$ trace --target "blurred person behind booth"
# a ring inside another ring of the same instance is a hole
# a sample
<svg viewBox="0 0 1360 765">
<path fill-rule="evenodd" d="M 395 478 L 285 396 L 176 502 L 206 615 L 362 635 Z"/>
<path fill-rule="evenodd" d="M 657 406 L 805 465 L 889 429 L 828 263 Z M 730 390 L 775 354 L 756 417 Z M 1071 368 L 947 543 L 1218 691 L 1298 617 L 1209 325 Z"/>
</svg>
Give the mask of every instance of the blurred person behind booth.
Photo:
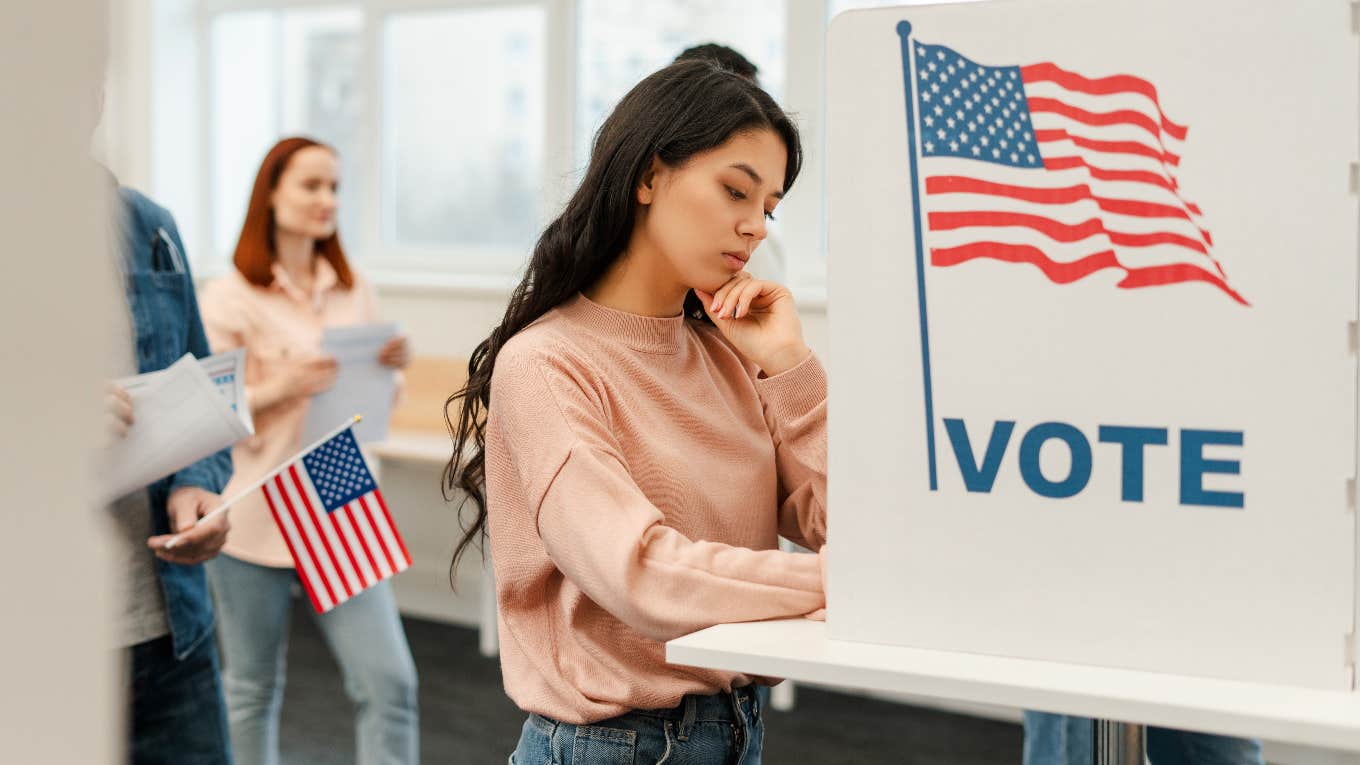
<svg viewBox="0 0 1360 765">
<path fill-rule="evenodd" d="M 267 153 L 257 174 L 233 260 L 235 269 L 204 287 L 203 307 L 208 336 L 215 351 L 244 347 L 247 355 L 246 393 L 257 432 L 233 450 L 237 472 L 225 494 L 249 487 L 300 449 L 309 398 L 330 388 L 337 374 L 337 360 L 321 353 L 322 332 L 329 327 L 370 323 L 378 318 L 376 295 L 370 283 L 351 268 L 340 244 L 336 223 L 339 164 L 335 150 L 310 138 L 296 137 L 281 140 Z M 293 558 L 259 491 L 233 507 L 233 525 L 221 557 L 208 568 L 217 609 L 232 741 L 238 765 L 270 765 L 279 761 L 279 723 L 286 673 L 286 651 L 296 575 Z M 356 748 L 358 763 L 416 763 L 419 755 L 416 671 L 389 581 L 385 580 L 315 619 L 342 670 L 347 693 L 357 707 Z M 410 361 L 406 338 L 396 337 L 383 346 L 378 361 L 396 371 Z"/>
<path fill-rule="evenodd" d="M 1260 741 L 1220 735 L 1176 730 L 1149 726 L 1146 730 L 1146 752 L 1150 765 L 1265 765 Z M 1024 713 L 1024 740 L 1023 765 L 1086 765 L 1092 761 L 1094 722 L 1088 718 L 1030 711 Z"/>
<path fill-rule="evenodd" d="M 122 593 L 115 635 L 129 653 L 129 761 L 138 765 L 231 763 L 225 706 L 213 630 L 214 616 L 202 563 L 218 554 L 229 528 L 226 514 L 195 527 L 196 520 L 216 507 L 232 470 L 229 451 L 223 450 L 114 501 L 109 511 Z M 126 310 L 112 319 L 119 337 L 114 378 L 164 369 L 188 352 L 201 359 L 210 353 L 183 244 L 171 214 L 135 190 L 118 187 L 115 261 L 125 289 Z M 111 448 L 115 449 L 137 417 L 129 394 L 110 381 L 106 395 Z M 174 549 L 163 548 L 174 532 L 182 531 Z M 97 95 L 95 114 L 102 113 L 103 91 Z M 111 188 L 118 182 L 109 174 Z"/>
<path fill-rule="evenodd" d="M 759 68 L 742 54 L 729 46 L 710 42 L 692 46 L 682 51 L 672 62 L 689 61 L 706 61 L 759 85 Z M 775 231 L 770 230 L 759 248 L 759 258 L 753 253 L 746 270 L 757 278 L 771 281 L 781 284 L 787 284 L 787 266 L 785 249 Z"/>
</svg>

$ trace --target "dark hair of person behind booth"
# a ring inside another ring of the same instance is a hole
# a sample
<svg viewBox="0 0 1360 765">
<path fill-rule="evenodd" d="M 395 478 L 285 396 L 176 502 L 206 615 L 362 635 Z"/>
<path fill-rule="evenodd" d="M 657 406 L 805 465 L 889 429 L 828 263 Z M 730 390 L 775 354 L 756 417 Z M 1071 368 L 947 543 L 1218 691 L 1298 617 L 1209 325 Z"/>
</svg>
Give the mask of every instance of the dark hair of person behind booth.
<svg viewBox="0 0 1360 765">
<path fill-rule="evenodd" d="M 696 155 L 719 147 L 736 135 L 770 129 L 781 139 L 788 153 L 783 188 L 787 192 L 800 172 L 802 153 L 796 125 L 769 95 L 748 79 L 703 60 L 674 63 L 645 78 L 623 97 L 597 133 L 585 176 L 559 216 L 547 225 L 537 242 L 522 280 L 514 289 L 501 322 L 474 350 L 469 361 L 467 385 L 450 396 L 445 407 L 446 423 L 454 443 L 453 454 L 444 471 L 442 484 L 446 500 L 461 487 L 478 511 L 455 550 L 450 578 L 470 542 L 485 538 L 487 513 L 483 484 L 485 464 L 485 418 L 491 402 L 491 382 L 498 353 L 515 334 L 600 279 L 626 249 L 633 232 L 639 204 L 637 190 L 654 159 L 676 169 Z M 684 314 L 697 320 L 708 321 L 700 301 L 691 291 L 685 299 Z"/>
<path fill-rule="evenodd" d="M 277 142 L 264 157 L 253 186 L 241 232 L 233 257 L 233 263 L 245 279 L 258 286 L 269 286 L 274 280 L 272 266 L 277 252 L 274 239 L 275 219 L 272 196 L 289 161 L 296 152 L 309 147 L 320 147 L 335 154 L 334 149 L 313 139 L 302 137 L 290 137 Z M 337 231 L 326 238 L 316 241 L 316 252 L 331 265 L 340 284 L 347 288 L 353 287 L 354 278 L 343 252 Z"/>
<path fill-rule="evenodd" d="M 715 43 L 706 43 L 687 48 L 676 57 L 675 61 L 709 61 L 748 80 L 757 81 L 758 67 L 739 52 L 730 47 Z"/>
</svg>

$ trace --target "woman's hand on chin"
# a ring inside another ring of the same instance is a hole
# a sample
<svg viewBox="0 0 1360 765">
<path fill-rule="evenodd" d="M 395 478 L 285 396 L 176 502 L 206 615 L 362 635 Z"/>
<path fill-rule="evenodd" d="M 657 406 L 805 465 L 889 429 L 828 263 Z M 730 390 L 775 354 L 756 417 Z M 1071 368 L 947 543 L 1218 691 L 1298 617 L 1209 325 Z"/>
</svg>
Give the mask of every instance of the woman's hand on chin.
<svg viewBox="0 0 1360 765">
<path fill-rule="evenodd" d="M 718 328 L 739 352 L 759 366 L 766 376 L 774 376 L 795 367 L 811 353 L 803 338 L 800 321 L 790 290 L 776 283 L 753 278 L 748 272 L 740 271 L 713 294 L 696 288 L 695 292 Z"/>
</svg>

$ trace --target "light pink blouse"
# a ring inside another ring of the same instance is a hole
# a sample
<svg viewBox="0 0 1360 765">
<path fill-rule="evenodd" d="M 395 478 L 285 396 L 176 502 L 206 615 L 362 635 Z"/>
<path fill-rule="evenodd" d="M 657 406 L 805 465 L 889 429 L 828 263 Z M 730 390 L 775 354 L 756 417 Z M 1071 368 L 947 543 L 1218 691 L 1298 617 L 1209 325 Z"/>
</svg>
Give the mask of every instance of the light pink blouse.
<svg viewBox="0 0 1360 765">
<path fill-rule="evenodd" d="M 199 301 L 208 339 L 214 352 L 244 347 L 246 351 L 246 397 L 252 397 L 252 388 L 277 373 L 283 362 L 319 354 L 322 335 L 326 327 L 367 323 L 377 320 L 376 296 L 370 284 L 356 273 L 354 287 L 345 289 L 328 262 L 318 257 L 313 289 L 309 294 L 298 288 L 279 264 L 273 266 L 274 283 L 262 288 L 247 281 L 237 270 L 212 281 L 200 292 Z M 278 404 L 262 412 L 254 411 L 255 435 L 239 442 L 233 449 L 234 475 L 222 494 L 225 499 L 256 481 L 299 450 L 309 398 L 298 398 Z M 274 524 L 262 492 L 256 492 L 234 505 L 230 513 L 231 528 L 223 552 L 244 561 L 271 567 L 293 567 L 293 562 L 285 541 Z"/>
</svg>

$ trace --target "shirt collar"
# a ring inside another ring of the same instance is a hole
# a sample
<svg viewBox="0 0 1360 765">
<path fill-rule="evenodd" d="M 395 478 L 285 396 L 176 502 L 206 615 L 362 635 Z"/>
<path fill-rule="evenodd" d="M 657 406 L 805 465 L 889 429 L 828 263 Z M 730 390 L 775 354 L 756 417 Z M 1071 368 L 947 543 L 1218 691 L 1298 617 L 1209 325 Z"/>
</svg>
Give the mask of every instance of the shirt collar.
<svg viewBox="0 0 1360 765">
<path fill-rule="evenodd" d="M 319 307 L 324 294 L 338 285 L 338 277 L 330 262 L 318 256 L 314 260 L 314 280 L 311 294 L 305 293 L 289 276 L 286 270 L 277 262 L 271 263 L 271 272 L 274 278 L 273 286 L 295 300 Z"/>
</svg>

